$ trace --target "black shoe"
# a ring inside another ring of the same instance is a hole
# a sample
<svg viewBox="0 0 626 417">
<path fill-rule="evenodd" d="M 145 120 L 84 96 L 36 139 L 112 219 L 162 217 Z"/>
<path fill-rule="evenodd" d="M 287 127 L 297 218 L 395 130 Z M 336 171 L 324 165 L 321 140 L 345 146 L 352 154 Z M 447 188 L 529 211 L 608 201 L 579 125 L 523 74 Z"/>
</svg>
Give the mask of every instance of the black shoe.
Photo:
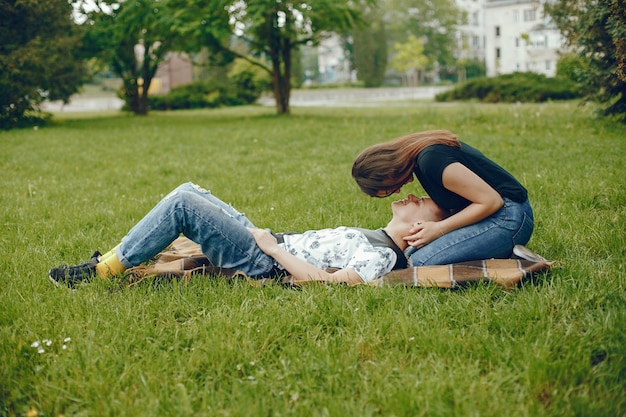
<svg viewBox="0 0 626 417">
<path fill-rule="evenodd" d="M 62 265 L 49 271 L 49 278 L 53 284 L 57 286 L 61 283 L 65 283 L 68 287 L 73 288 L 78 283 L 84 280 L 94 277 L 96 274 L 96 265 L 98 264 L 101 254 L 98 250 L 92 256 L 89 261 L 81 264 L 72 266 Z"/>
</svg>

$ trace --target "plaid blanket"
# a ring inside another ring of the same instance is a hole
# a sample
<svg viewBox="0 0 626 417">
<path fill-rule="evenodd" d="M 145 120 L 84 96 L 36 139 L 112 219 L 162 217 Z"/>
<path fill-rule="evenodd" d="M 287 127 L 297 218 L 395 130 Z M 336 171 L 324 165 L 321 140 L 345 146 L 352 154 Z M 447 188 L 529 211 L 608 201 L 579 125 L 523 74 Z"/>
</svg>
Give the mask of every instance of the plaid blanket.
<svg viewBox="0 0 626 417">
<path fill-rule="evenodd" d="M 447 288 L 452 289 L 462 287 L 475 282 L 491 282 L 508 289 L 517 286 L 523 279 L 548 270 L 554 263 L 529 251 L 520 254 L 526 259 L 493 259 L 441 265 L 412 267 L 393 271 L 365 285 L 379 286 L 392 285 Z M 252 285 L 258 286 L 278 281 L 274 279 L 255 280 L 250 278 L 240 271 L 213 266 L 202 253 L 199 245 L 182 236 L 157 257 L 154 262 L 127 270 L 130 284 L 134 284 L 147 277 L 177 278 L 190 279 L 192 275 L 222 276 L 229 278 L 245 278 Z M 281 278 L 282 285 L 299 286 L 317 281 L 299 281 L 289 275 Z"/>
<path fill-rule="evenodd" d="M 521 259 L 491 259 L 457 263 L 453 264 L 412 267 L 405 269 L 393 271 L 367 284 L 376 286 L 395 285 L 448 288 L 452 289 L 462 287 L 471 283 L 485 281 L 494 283 L 505 288 L 511 288 L 517 286 L 523 279 L 548 270 L 553 263 L 546 261 L 536 261 Z"/>
</svg>

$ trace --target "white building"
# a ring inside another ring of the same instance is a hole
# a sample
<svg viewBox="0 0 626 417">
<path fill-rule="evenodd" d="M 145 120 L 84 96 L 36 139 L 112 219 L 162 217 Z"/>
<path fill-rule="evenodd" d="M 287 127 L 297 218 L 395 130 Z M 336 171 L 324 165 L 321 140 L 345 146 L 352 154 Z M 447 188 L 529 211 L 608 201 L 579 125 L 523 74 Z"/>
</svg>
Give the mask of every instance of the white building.
<svg viewBox="0 0 626 417">
<path fill-rule="evenodd" d="M 476 59 L 481 61 L 485 59 L 485 0 L 456 0 L 457 7 L 464 12 L 466 16 L 464 24 L 458 26 L 456 34 L 457 50 L 455 55 L 457 59 Z"/>
<path fill-rule="evenodd" d="M 355 75 L 351 73 L 350 64 L 343 47 L 343 43 L 341 37 L 334 34 L 322 40 L 317 48 L 318 58 L 319 83 L 342 83 L 354 81 Z"/>
<path fill-rule="evenodd" d="M 564 47 L 564 41 L 556 26 L 543 13 L 543 5 L 547 0 L 456 0 L 457 7 L 465 13 L 466 17 L 464 24 L 457 26 L 455 58 L 460 59 L 476 59 L 486 62 L 487 77 L 516 72 L 536 72 L 551 77 L 555 75 L 559 53 Z M 317 47 L 318 59 L 319 83 L 354 81 L 355 76 L 351 72 L 339 36 L 332 36 Z M 459 72 L 459 80 L 465 77 Z"/>
<path fill-rule="evenodd" d="M 487 0 L 485 6 L 485 58 L 488 77 L 520 71 L 529 71 L 543 74 L 550 77 L 555 76 L 558 53 L 563 47 L 563 40 L 558 30 L 543 13 L 543 1 L 529 0 Z"/>
</svg>

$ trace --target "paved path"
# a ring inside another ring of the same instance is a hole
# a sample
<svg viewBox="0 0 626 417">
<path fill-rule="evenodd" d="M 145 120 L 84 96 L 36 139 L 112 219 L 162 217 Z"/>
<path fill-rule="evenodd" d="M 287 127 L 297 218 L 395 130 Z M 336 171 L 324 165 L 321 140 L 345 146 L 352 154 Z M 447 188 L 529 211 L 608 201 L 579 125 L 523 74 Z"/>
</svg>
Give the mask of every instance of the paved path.
<svg viewBox="0 0 626 417">
<path fill-rule="evenodd" d="M 290 105 L 294 107 L 303 106 L 324 106 L 347 107 L 358 107 L 372 105 L 377 105 L 384 101 L 398 101 L 432 99 L 438 93 L 451 87 L 427 87 L 377 88 L 318 89 L 294 90 L 291 95 Z M 86 98 L 78 96 L 64 106 L 62 102 L 46 102 L 43 106 L 44 111 L 57 112 L 82 112 L 112 110 L 120 110 L 124 102 L 115 96 L 108 97 Z M 265 95 L 258 100 L 259 105 L 276 106 L 272 95 Z"/>
<path fill-rule="evenodd" d="M 400 101 L 409 100 L 432 99 L 438 93 L 451 87 L 414 87 L 392 88 L 360 88 L 338 89 L 322 89 L 296 90 L 292 92 L 290 99 L 290 105 L 295 107 L 300 106 L 325 106 L 354 107 L 372 105 L 377 105 L 384 101 Z M 275 101 L 271 95 L 267 95 L 258 100 L 259 104 L 275 106 Z"/>
<path fill-rule="evenodd" d="M 60 101 L 48 102 L 43 103 L 42 108 L 44 111 L 53 112 L 87 112 L 94 111 L 117 110 L 121 109 L 123 105 L 123 101 L 115 96 L 108 97 L 86 98 L 78 96 L 80 97 L 72 98 L 69 104 L 64 104 Z"/>
</svg>

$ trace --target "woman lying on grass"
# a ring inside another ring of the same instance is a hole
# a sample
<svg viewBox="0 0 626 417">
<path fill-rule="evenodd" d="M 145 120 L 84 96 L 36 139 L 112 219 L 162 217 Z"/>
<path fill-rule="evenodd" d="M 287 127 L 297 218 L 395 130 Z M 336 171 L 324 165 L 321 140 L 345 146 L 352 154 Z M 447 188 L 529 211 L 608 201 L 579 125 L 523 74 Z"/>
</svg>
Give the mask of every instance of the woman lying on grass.
<svg viewBox="0 0 626 417">
<path fill-rule="evenodd" d="M 374 230 L 346 227 L 318 230 L 289 234 L 274 234 L 267 230 L 257 228 L 241 213 L 197 185 L 186 183 L 178 187 L 164 198 L 128 232 L 119 245 L 103 255 L 96 251 L 91 259 L 83 264 L 53 268 L 48 272 L 53 284 L 64 283 L 71 287 L 82 281 L 96 276 L 108 278 L 148 261 L 167 247 L 182 234 L 200 245 L 203 253 L 215 267 L 236 269 L 253 278 L 279 277 L 288 273 L 300 281 L 310 280 L 330 282 L 341 282 L 353 285 L 374 280 L 395 269 L 408 267 L 403 251 L 408 247 L 404 238 L 416 223 L 442 220 L 446 214 L 429 198 L 418 198 L 413 195 L 391 204 L 392 218 L 385 228 Z M 327 269 L 339 269 L 331 273 Z"/>
</svg>

